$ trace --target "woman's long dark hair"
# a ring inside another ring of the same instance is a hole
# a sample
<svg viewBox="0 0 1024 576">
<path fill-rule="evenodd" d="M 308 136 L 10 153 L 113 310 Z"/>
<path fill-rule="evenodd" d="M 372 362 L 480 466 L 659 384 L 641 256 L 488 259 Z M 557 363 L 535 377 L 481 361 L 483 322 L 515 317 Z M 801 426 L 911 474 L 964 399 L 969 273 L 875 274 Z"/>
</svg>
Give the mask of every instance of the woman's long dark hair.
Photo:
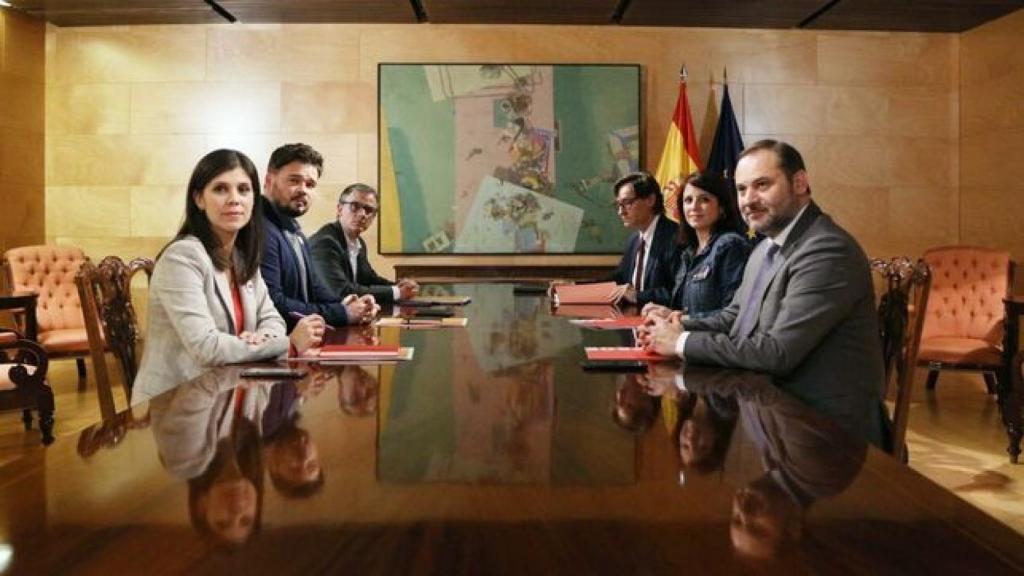
<svg viewBox="0 0 1024 576">
<path fill-rule="evenodd" d="M 244 417 L 239 417 L 233 423 L 229 437 L 218 442 L 215 454 L 206 470 L 196 477 L 188 480 L 188 507 L 191 523 L 198 534 L 205 540 L 215 545 L 231 546 L 230 542 L 222 541 L 212 529 L 206 517 L 199 513 L 199 499 L 210 492 L 218 476 L 231 459 L 235 460 L 243 476 L 252 483 L 255 488 L 257 498 L 253 529 L 246 541 L 260 531 L 262 522 L 262 508 L 264 488 L 263 481 L 265 468 L 262 453 L 262 443 L 259 431 L 255 423 Z"/>
<path fill-rule="evenodd" d="M 734 196 L 729 189 L 727 181 L 717 173 L 706 171 L 694 171 L 684 181 L 677 197 L 679 218 L 679 232 L 678 241 L 683 247 L 697 246 L 697 238 L 695 230 L 686 222 L 684 207 L 685 185 L 691 185 L 710 194 L 717 199 L 719 206 L 719 218 L 712 226 L 712 234 L 727 232 L 734 232 L 741 233 L 745 231 L 745 226 L 737 208 Z"/>
<path fill-rule="evenodd" d="M 185 220 L 172 242 L 189 235 L 197 237 L 202 243 L 217 269 L 222 271 L 234 267 L 235 283 L 242 284 L 251 279 L 259 269 L 264 240 L 262 219 L 260 211 L 260 184 L 257 171 L 252 161 L 243 152 L 227 149 L 220 149 L 209 153 L 200 160 L 193 171 L 187 187 Z M 239 230 L 235 243 L 235 253 L 233 260 L 219 253 L 220 243 L 213 231 L 206 215 L 198 206 L 195 199 L 211 181 L 220 175 L 236 168 L 242 168 L 250 179 L 253 196 L 253 205 L 250 220 Z"/>
</svg>

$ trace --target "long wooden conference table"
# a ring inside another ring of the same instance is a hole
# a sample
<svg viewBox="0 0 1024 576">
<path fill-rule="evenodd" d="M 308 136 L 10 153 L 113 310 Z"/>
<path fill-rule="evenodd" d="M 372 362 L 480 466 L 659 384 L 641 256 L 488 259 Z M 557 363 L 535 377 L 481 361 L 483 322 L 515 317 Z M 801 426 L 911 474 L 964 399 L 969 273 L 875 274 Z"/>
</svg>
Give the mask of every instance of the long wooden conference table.
<svg viewBox="0 0 1024 576">
<path fill-rule="evenodd" d="M 217 369 L 83 431 L 77 440 L 63 439 L 0 470 L 0 559 L 10 573 L 25 574 L 390 574 L 727 574 L 757 572 L 866 574 L 1007 574 L 1024 572 L 1024 538 L 878 450 L 851 437 L 758 374 L 698 366 L 682 366 L 682 389 L 671 364 L 645 374 L 586 372 L 580 368 L 584 345 L 621 346 L 629 332 L 584 330 L 552 311 L 545 296 L 515 294 L 511 285 L 454 285 L 454 292 L 471 296 L 465 328 L 421 329 L 378 328 L 370 337 L 415 348 L 414 360 L 386 366 L 309 366 L 306 378 L 284 381 L 241 379 L 239 366 Z M 336 340 L 367 338 L 366 329 L 338 330 Z"/>
</svg>

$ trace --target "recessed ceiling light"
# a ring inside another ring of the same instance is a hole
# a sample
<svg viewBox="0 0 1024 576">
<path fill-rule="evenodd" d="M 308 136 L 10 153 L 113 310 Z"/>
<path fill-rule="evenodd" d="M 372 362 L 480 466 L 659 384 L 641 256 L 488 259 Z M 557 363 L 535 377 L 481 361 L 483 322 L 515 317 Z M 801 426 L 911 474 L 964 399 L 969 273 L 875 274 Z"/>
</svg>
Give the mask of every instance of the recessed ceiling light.
<svg viewBox="0 0 1024 576">
<path fill-rule="evenodd" d="M 10 2 L 7 0 L 0 0 L 0 7 L 10 7 L 12 6 Z"/>
</svg>

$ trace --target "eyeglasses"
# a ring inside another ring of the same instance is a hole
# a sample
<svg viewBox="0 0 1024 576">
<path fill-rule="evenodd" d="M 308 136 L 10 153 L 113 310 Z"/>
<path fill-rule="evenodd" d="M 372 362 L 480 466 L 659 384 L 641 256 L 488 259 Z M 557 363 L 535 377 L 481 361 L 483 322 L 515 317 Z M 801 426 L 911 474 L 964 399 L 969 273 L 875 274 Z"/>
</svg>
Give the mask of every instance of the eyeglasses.
<svg viewBox="0 0 1024 576">
<path fill-rule="evenodd" d="M 629 198 L 618 201 L 613 202 L 613 205 L 617 212 L 622 211 L 628 211 L 632 206 L 639 198 L 635 197 L 633 198 Z"/>
<path fill-rule="evenodd" d="M 347 201 L 339 203 L 341 204 L 350 206 L 352 211 L 356 212 L 363 211 L 367 216 L 372 217 L 376 215 L 378 211 L 377 207 L 369 205 L 354 201 Z"/>
</svg>

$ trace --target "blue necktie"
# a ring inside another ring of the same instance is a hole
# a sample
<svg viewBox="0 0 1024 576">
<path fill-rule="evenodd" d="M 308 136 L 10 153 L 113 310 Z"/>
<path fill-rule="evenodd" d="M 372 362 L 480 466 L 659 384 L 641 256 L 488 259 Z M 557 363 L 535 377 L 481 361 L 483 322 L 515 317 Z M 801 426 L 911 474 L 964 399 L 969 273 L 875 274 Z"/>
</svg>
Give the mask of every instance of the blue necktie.
<svg viewBox="0 0 1024 576">
<path fill-rule="evenodd" d="M 752 287 L 743 306 L 740 311 L 740 315 L 737 321 L 739 328 L 738 335 L 742 338 L 749 336 L 756 324 L 766 286 L 771 276 L 779 246 L 773 242 L 769 241 L 769 245 Z"/>
</svg>

